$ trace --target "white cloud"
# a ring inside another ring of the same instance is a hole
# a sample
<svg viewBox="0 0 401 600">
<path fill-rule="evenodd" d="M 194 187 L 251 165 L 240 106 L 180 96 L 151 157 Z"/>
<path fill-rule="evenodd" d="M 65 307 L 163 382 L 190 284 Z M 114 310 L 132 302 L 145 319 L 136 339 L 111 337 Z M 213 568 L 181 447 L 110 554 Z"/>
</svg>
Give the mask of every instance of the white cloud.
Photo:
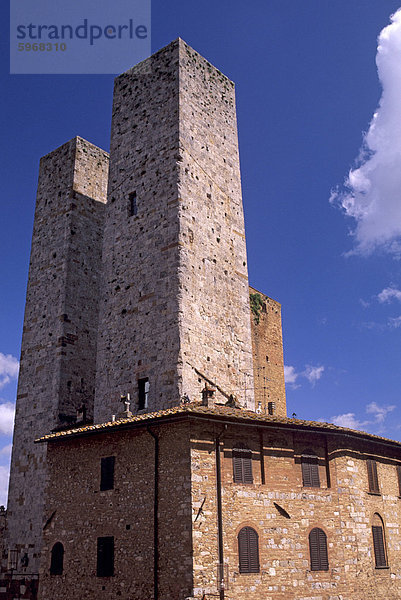
<svg viewBox="0 0 401 600">
<path fill-rule="evenodd" d="M 401 291 L 393 287 L 387 287 L 382 290 L 378 295 L 378 300 L 382 303 L 389 302 L 393 299 L 395 299 L 401 302 Z"/>
<path fill-rule="evenodd" d="M 289 383 L 291 384 L 295 383 L 299 375 L 295 371 L 295 367 L 291 366 L 284 365 L 284 371 L 285 383 Z"/>
<path fill-rule="evenodd" d="M 10 354 L 6 355 L 0 352 L 0 388 L 4 387 L 7 384 L 18 376 L 19 366 L 19 361 L 15 357 Z"/>
<path fill-rule="evenodd" d="M 317 366 L 307 365 L 304 372 L 303 371 L 302 375 L 307 378 L 310 383 L 314 386 L 316 382 L 320 379 L 324 371 L 325 367 L 323 366 Z"/>
<path fill-rule="evenodd" d="M 15 412 L 15 405 L 9 402 L 0 403 L 0 434 L 8 434 L 8 435 L 13 433 L 14 420 Z"/>
<path fill-rule="evenodd" d="M 0 505 L 2 505 L 6 506 L 7 504 L 8 485 L 9 479 L 9 467 L 4 466 L 0 466 Z"/>
<path fill-rule="evenodd" d="M 12 443 L 8 444 L 2 448 L 0 450 L 0 455 L 11 457 L 12 447 Z"/>
<path fill-rule="evenodd" d="M 388 324 L 390 328 L 395 329 L 401 327 L 401 316 L 397 316 L 399 317 L 390 317 L 388 320 Z"/>
<path fill-rule="evenodd" d="M 392 412 L 396 407 L 395 405 L 379 406 L 376 402 L 372 402 L 366 406 L 366 413 L 372 414 L 374 419 L 376 423 L 383 423 L 388 413 Z"/>
<path fill-rule="evenodd" d="M 376 429 L 376 433 L 383 433 L 383 425 L 388 414 L 393 411 L 396 407 L 395 405 L 380 405 L 375 402 L 371 402 L 365 406 L 365 412 L 370 415 L 372 415 L 372 419 L 368 419 L 363 421 L 358 418 L 355 413 L 351 412 L 337 415 L 331 417 L 330 421 L 336 425 L 353 429 L 360 430 L 366 429 L 368 427 L 372 430 Z M 380 425 L 379 430 L 377 432 L 377 426 Z"/>
<path fill-rule="evenodd" d="M 345 191 L 341 192 L 337 190 L 332 193 L 330 201 L 339 204 L 347 216 L 352 217 L 357 224 L 354 233 L 355 245 L 354 252 L 367 255 L 376 249 L 381 248 L 401 258 L 401 88 L 401 8 L 391 18 L 391 24 L 384 28 L 379 35 L 376 59 L 378 75 L 382 88 L 382 93 L 378 108 L 374 114 L 367 133 L 365 134 L 357 168 L 351 169 L 345 182 Z"/>
<path fill-rule="evenodd" d="M 318 366 L 306 365 L 305 370 L 300 372 L 296 371 L 295 367 L 286 365 L 285 364 L 284 369 L 285 383 L 290 385 L 291 389 L 295 389 L 301 386 L 297 381 L 299 377 L 305 378 L 314 386 L 316 382 L 320 379 L 324 371 L 325 367 L 323 366 Z"/>
<path fill-rule="evenodd" d="M 356 418 L 355 413 L 346 413 L 331 417 L 330 421 L 336 425 L 357 430 L 362 428 L 364 424 Z"/>
</svg>

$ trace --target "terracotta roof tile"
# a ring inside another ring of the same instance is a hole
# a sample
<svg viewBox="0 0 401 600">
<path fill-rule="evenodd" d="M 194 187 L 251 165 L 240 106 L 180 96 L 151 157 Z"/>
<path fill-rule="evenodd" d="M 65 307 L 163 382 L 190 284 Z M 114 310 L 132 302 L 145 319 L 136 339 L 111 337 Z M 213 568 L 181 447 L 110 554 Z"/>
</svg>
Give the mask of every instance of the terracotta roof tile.
<svg viewBox="0 0 401 600">
<path fill-rule="evenodd" d="M 188 403 L 155 412 L 144 413 L 127 418 L 122 418 L 99 424 L 93 424 L 50 433 L 34 441 L 39 442 L 55 441 L 67 438 L 86 435 L 119 429 L 137 425 L 143 422 L 168 419 L 170 417 L 191 415 L 201 417 L 229 418 L 241 422 L 253 422 L 263 424 L 275 424 L 291 428 L 298 427 L 316 430 L 328 430 L 339 433 L 364 437 L 368 439 L 385 442 L 401 446 L 401 442 L 388 439 L 362 431 L 342 427 L 329 423 L 317 421 L 311 421 L 285 417 L 258 414 L 252 411 L 240 408 L 235 408 L 223 405 L 216 405 L 210 408 L 198 403 Z"/>
</svg>

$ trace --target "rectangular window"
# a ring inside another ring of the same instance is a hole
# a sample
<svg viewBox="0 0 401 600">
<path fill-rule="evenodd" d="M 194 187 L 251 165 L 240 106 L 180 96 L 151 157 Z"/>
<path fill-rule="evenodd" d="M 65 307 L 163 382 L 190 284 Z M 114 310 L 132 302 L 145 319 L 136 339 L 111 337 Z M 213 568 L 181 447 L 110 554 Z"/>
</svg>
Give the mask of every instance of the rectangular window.
<svg viewBox="0 0 401 600">
<path fill-rule="evenodd" d="M 129 196 L 129 216 L 136 216 L 138 212 L 137 203 L 137 197 L 136 192 L 132 192 Z"/>
<path fill-rule="evenodd" d="M 242 448 L 238 447 L 233 449 L 233 479 L 235 483 L 253 484 L 252 463 L 252 451 L 246 448 Z"/>
<path fill-rule="evenodd" d="M 384 539 L 383 530 L 381 526 L 372 526 L 373 542 L 374 545 L 375 563 L 376 568 L 384 568 L 388 567 L 387 562 Z"/>
<path fill-rule="evenodd" d="M 268 401 L 268 413 L 269 415 L 273 415 L 275 411 L 275 406 L 276 408 L 275 402 Z"/>
<path fill-rule="evenodd" d="M 109 457 L 101 458 L 101 475 L 100 490 L 102 491 L 109 490 L 114 488 L 114 477 L 115 459 L 114 455 Z"/>
<path fill-rule="evenodd" d="M 148 378 L 143 378 L 138 380 L 138 409 L 140 410 L 148 408 L 148 402 L 149 392 L 150 386 Z"/>
<path fill-rule="evenodd" d="M 114 575 L 114 537 L 98 537 L 97 540 L 97 577 L 109 577 Z"/>
<path fill-rule="evenodd" d="M 301 464 L 303 483 L 303 487 L 320 487 L 319 468 L 318 457 L 311 452 L 313 451 L 309 451 L 308 454 L 304 453 L 301 457 Z"/>
<path fill-rule="evenodd" d="M 375 494 L 380 494 L 379 482 L 378 481 L 377 466 L 376 461 L 372 459 L 367 459 L 367 466 L 368 480 L 369 492 Z"/>
</svg>

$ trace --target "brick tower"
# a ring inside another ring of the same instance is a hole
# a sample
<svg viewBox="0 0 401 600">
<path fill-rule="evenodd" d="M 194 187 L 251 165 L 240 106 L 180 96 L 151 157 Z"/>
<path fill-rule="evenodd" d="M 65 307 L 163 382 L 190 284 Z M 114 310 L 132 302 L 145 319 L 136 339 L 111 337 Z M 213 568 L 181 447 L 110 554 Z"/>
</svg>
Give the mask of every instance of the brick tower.
<svg viewBox="0 0 401 600">
<path fill-rule="evenodd" d="M 22 574 L 34 574 L 38 572 L 38 556 L 44 523 L 43 512 L 43 500 L 47 469 L 45 448 L 33 444 L 38 434 L 75 422 L 78 410 L 93 416 L 95 373 L 96 340 L 102 231 L 108 167 L 108 154 L 78 137 L 41 159 L 22 342 L 21 363 L 18 387 L 8 506 L 8 530 L 9 567 Z"/>
<path fill-rule="evenodd" d="M 253 378 L 248 282 L 235 107 L 234 84 L 181 40 L 177 40 L 115 80 L 108 197 L 103 248 L 103 296 L 101 300 L 98 345 L 95 414 L 95 422 L 110 420 L 112 414 L 121 412 L 120 395 L 130 393 L 132 410 L 158 410 L 179 404 L 184 397 L 198 401 L 205 385 L 215 388 L 217 401 L 224 402 L 233 394 L 241 406 L 254 409 Z"/>
</svg>

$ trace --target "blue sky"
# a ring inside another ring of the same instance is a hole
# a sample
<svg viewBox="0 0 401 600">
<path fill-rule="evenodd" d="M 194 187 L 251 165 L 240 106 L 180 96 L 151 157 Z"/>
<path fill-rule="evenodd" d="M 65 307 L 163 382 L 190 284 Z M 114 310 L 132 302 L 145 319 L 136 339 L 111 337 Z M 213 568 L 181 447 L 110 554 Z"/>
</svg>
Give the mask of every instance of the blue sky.
<svg viewBox="0 0 401 600">
<path fill-rule="evenodd" d="M 401 440 L 401 415 L 399 398 L 401 391 L 401 250 L 401 108 L 401 27 L 386 30 L 379 55 L 380 83 L 376 63 L 377 37 L 401 4 L 400 0 L 272 0 L 201 2 L 153 0 L 152 7 L 152 48 L 153 52 L 180 36 L 236 82 L 238 119 L 250 283 L 282 304 L 288 411 L 306 419 L 324 419 Z M 2 28 L 0 62 L 3 144 L 0 255 L 0 503 L 5 501 L 11 423 L 16 384 L 16 361 L 19 356 L 39 158 L 77 134 L 108 150 L 113 80 L 111 75 L 8 75 L 8 12 L 4 2 L 0 8 Z M 364 137 L 381 100 L 382 106 L 367 139 L 370 147 L 361 153 Z"/>
</svg>

